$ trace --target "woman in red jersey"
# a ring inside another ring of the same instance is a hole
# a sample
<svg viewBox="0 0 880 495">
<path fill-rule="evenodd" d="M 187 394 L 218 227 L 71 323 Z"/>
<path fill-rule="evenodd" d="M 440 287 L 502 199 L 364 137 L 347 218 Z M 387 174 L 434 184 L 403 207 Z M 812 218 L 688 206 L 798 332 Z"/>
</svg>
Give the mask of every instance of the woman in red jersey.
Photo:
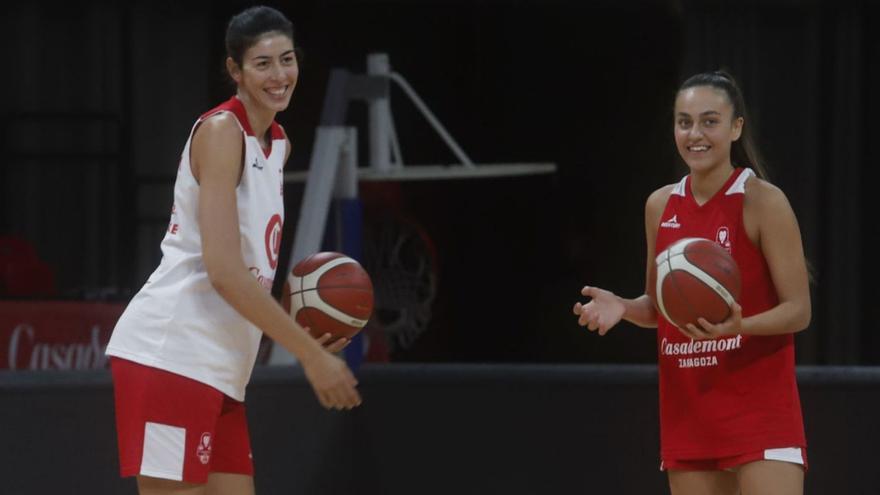
<svg viewBox="0 0 880 495">
<path fill-rule="evenodd" d="M 274 116 L 288 106 L 299 75 L 291 23 L 282 13 L 268 7 L 253 7 L 231 18 L 226 32 L 227 69 L 238 90 L 232 98 L 201 116 L 193 127 L 181 157 L 175 185 L 171 221 L 162 243 L 162 262 L 119 319 L 107 348 L 113 376 L 121 475 L 136 476 L 140 494 L 254 494 L 253 468 L 244 402 L 245 393 L 263 333 L 297 357 L 320 403 L 326 408 L 349 409 L 361 403 L 355 379 L 345 362 L 332 354 L 348 343 L 343 339 L 326 346 L 329 335 L 314 339 L 273 300 L 269 292 L 277 269 L 283 214 L 283 170 L 291 145 Z"/>
<path fill-rule="evenodd" d="M 584 287 L 580 293 L 592 300 L 573 306 L 579 324 L 603 335 L 622 319 L 643 327 L 657 327 L 660 394 L 661 468 L 667 471 L 673 495 L 704 494 L 802 494 L 806 459 L 806 444 L 795 375 L 793 334 L 807 328 L 811 317 L 808 276 L 797 219 L 783 191 L 766 181 L 751 139 L 743 96 L 734 78 L 721 71 L 695 75 L 683 83 L 676 96 L 674 111 L 674 136 L 678 151 L 691 172 L 680 181 L 652 192 L 646 203 L 647 275 L 646 294 L 630 300 L 596 287 Z M 701 318 L 699 326 L 677 327 L 664 319 L 654 306 L 655 255 L 683 237 L 700 237 L 714 240 L 729 250 L 741 269 L 743 293 L 727 321 L 714 325 Z M 730 345 L 711 347 L 712 351 L 681 355 L 681 349 L 706 349 L 679 344 L 697 340 L 726 338 Z"/>
</svg>

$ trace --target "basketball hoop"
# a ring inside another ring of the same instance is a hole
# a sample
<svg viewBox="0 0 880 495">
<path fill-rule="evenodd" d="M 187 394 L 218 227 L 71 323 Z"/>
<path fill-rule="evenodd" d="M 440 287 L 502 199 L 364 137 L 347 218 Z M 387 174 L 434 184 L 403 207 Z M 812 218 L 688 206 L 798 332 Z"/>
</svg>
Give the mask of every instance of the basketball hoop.
<svg viewBox="0 0 880 495">
<path fill-rule="evenodd" d="M 367 75 L 352 74 L 343 69 L 332 69 L 308 172 L 285 172 L 284 182 L 306 182 L 305 190 L 289 266 L 320 250 L 331 199 L 355 200 L 358 195 L 358 181 L 396 182 L 407 181 L 485 179 L 555 173 L 555 163 L 520 163 L 474 164 L 402 75 L 391 70 L 387 54 L 378 53 L 367 55 Z M 407 348 L 427 326 L 436 290 L 435 261 L 417 224 L 397 221 L 379 226 L 376 232 L 364 232 L 363 261 L 377 285 L 377 304 L 387 305 L 389 311 L 381 323 L 392 347 Z M 459 163 L 447 165 L 404 165 L 390 106 L 390 85 L 391 81 L 403 91 L 455 156 Z M 368 167 L 357 167 L 357 129 L 345 125 L 348 104 L 356 99 L 368 103 L 368 137 L 370 162 Z M 291 355 L 274 345 L 269 364 L 289 364 L 294 362 Z M 348 232 L 361 232 L 359 228 L 341 227 L 342 237 Z M 360 254 L 346 253 L 357 258 Z"/>
</svg>

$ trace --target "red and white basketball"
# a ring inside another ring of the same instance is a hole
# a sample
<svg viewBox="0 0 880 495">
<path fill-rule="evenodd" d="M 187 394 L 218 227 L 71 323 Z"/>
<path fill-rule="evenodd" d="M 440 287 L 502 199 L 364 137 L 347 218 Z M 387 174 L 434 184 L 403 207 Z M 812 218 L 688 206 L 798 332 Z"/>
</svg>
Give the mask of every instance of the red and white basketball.
<svg viewBox="0 0 880 495">
<path fill-rule="evenodd" d="M 655 300 L 657 308 L 667 320 L 679 327 L 685 327 L 689 322 L 700 328 L 697 319 L 701 317 L 714 324 L 725 320 L 730 314 L 732 304 L 739 298 L 741 287 L 741 278 L 739 268 L 729 252 L 715 242 L 700 238 L 684 238 L 674 243 L 656 257 L 657 275 Z"/>
<path fill-rule="evenodd" d="M 372 283 L 368 274 L 357 261 L 343 254 L 334 252 L 321 252 L 310 256 L 298 263 L 291 272 L 287 281 L 289 288 L 285 293 L 289 298 L 289 310 L 291 315 L 300 325 L 310 328 L 313 334 L 319 336 L 329 332 L 332 336 L 331 341 L 341 337 L 351 338 L 365 326 L 371 315 L 374 301 Z"/>
</svg>

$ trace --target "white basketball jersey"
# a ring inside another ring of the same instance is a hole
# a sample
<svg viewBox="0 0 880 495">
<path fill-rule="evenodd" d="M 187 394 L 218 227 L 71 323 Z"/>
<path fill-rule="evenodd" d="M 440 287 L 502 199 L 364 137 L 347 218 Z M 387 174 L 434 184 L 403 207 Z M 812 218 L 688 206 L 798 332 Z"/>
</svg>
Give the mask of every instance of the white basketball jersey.
<svg viewBox="0 0 880 495">
<path fill-rule="evenodd" d="M 278 261 L 283 218 L 282 176 L 287 142 L 282 129 L 273 121 L 271 128 L 271 150 L 265 152 L 252 132 L 243 103 L 235 97 L 203 115 L 194 126 L 183 152 L 174 188 L 174 200 L 169 227 L 161 244 L 163 256 L 160 265 L 132 300 L 117 323 L 107 348 L 107 354 L 178 374 L 209 385 L 237 400 L 242 401 L 255 362 L 262 333 L 227 303 L 212 286 L 203 262 L 200 231 L 197 220 L 199 186 L 192 173 L 189 159 L 192 136 L 199 123 L 213 114 L 228 112 L 235 116 L 244 136 L 245 150 L 241 179 L 236 191 L 241 252 L 246 265 L 267 291 L 271 289 Z"/>
</svg>

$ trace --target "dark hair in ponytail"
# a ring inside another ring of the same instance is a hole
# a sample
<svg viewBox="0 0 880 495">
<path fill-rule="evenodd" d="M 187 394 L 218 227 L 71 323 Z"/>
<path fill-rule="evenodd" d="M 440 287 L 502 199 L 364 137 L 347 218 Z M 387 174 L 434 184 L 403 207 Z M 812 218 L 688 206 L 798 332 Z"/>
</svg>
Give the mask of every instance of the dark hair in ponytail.
<svg viewBox="0 0 880 495">
<path fill-rule="evenodd" d="M 733 119 L 743 117 L 743 125 L 740 138 L 731 144 L 731 160 L 734 166 L 752 168 L 758 177 L 767 180 L 767 172 L 763 165 L 761 155 L 758 149 L 751 131 L 752 126 L 749 120 L 744 98 L 742 92 L 733 76 L 722 70 L 715 71 L 697 74 L 687 79 L 679 88 L 679 92 L 693 87 L 708 86 L 724 92 L 733 107 Z"/>
<path fill-rule="evenodd" d="M 232 17 L 227 26 L 225 41 L 228 56 L 232 58 L 238 66 L 242 66 L 244 53 L 258 41 L 260 37 L 268 33 L 278 33 L 288 37 L 292 42 L 294 38 L 294 30 L 293 25 L 289 19 L 279 11 L 273 8 L 264 6 L 255 6 L 247 9 Z"/>
</svg>

